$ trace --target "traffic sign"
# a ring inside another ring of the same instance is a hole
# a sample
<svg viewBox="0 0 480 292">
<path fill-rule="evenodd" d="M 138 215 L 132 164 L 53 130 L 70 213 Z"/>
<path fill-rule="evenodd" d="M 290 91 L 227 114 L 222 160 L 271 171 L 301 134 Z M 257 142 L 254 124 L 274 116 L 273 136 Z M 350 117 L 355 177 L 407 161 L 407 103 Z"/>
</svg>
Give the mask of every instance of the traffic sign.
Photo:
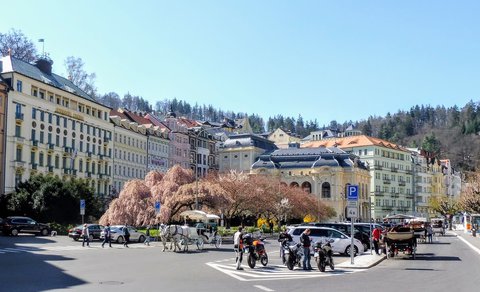
<svg viewBox="0 0 480 292">
<path fill-rule="evenodd" d="M 86 207 L 85 201 L 86 200 L 82 199 L 80 201 L 80 215 L 85 215 L 85 205 Z"/>
<path fill-rule="evenodd" d="M 159 211 L 160 213 L 161 203 L 157 201 L 156 203 L 155 201 L 155 211 L 158 215 Z"/>
<path fill-rule="evenodd" d="M 358 201 L 358 185 L 349 185 L 347 188 L 347 200 L 350 201 Z"/>
<path fill-rule="evenodd" d="M 347 207 L 347 216 L 345 217 L 350 218 L 357 218 L 358 216 L 358 211 L 357 207 Z"/>
<path fill-rule="evenodd" d="M 358 206 L 358 201 L 347 201 L 347 206 L 349 207 L 353 207 L 357 208 Z"/>
</svg>

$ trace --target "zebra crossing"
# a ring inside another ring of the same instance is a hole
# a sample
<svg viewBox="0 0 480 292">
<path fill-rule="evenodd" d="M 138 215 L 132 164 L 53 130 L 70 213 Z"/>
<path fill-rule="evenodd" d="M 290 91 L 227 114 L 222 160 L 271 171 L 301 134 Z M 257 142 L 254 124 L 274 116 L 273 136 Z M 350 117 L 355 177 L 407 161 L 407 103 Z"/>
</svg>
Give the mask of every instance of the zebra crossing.
<svg viewBox="0 0 480 292">
<path fill-rule="evenodd" d="M 40 253 L 77 251 L 93 251 L 105 249 L 98 245 L 94 245 L 82 247 L 81 243 L 76 245 L 53 245 L 49 246 L 44 244 L 40 245 L 34 244 L 36 245 L 19 244 L 13 247 L 0 247 L 0 255 L 5 254 L 28 253 Z M 130 244 L 128 249 L 143 249 L 149 247 L 142 244 Z M 121 245 L 111 245 L 115 249 L 122 249 L 125 248 Z M 108 245 L 104 248 L 108 249 Z"/>
<path fill-rule="evenodd" d="M 247 265 L 243 265 L 244 270 L 237 270 L 234 260 L 234 258 L 205 263 L 210 267 L 219 271 L 231 277 L 241 281 L 264 281 L 281 280 L 311 278 L 317 278 L 335 276 L 350 274 L 361 271 L 357 269 L 348 269 L 342 268 L 332 271 L 328 270 L 322 273 L 317 270 L 308 271 L 304 271 L 301 269 L 288 270 L 287 267 L 281 264 L 269 264 L 265 267 L 261 266 L 257 266 L 253 269 L 250 269 Z"/>
</svg>

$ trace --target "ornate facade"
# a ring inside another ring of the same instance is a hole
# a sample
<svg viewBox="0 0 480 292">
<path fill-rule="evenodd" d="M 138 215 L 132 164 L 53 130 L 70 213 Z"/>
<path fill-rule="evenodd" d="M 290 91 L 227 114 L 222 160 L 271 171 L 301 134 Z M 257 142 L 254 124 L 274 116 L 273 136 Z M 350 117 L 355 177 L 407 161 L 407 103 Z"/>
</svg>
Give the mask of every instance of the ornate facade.
<svg viewBox="0 0 480 292">
<path fill-rule="evenodd" d="M 281 149 L 260 156 L 259 160 L 252 165 L 251 174 L 272 174 L 280 177 L 281 181 L 291 186 L 300 187 L 309 193 L 316 196 L 327 205 L 333 208 L 336 212 L 337 216 L 334 220 L 343 221 L 346 219 L 346 208 L 347 204 L 346 195 L 346 189 L 348 185 L 359 185 L 358 213 L 361 220 L 367 220 L 369 212 L 368 202 L 370 186 L 370 174 L 368 168 L 359 159 L 352 156 L 342 150 L 335 147 L 326 148 L 322 147 L 305 149 L 292 147 L 287 149 Z"/>
</svg>

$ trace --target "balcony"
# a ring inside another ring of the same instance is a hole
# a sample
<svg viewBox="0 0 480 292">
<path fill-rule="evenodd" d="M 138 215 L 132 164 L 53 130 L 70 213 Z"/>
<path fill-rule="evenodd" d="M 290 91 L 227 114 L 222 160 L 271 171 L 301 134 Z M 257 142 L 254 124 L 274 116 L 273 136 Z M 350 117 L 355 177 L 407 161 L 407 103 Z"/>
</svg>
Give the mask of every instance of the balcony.
<svg viewBox="0 0 480 292">
<path fill-rule="evenodd" d="M 15 115 L 15 119 L 17 124 L 21 124 L 24 120 L 24 114 L 22 113 L 16 112 Z"/>
<path fill-rule="evenodd" d="M 92 158 L 93 153 L 91 152 L 87 152 L 87 161 L 90 161 Z"/>
<path fill-rule="evenodd" d="M 87 172 L 86 175 L 87 178 L 92 178 L 92 172 Z"/>
<path fill-rule="evenodd" d="M 70 175 L 71 173 L 71 169 L 69 168 L 63 168 L 63 174 L 66 175 Z"/>
<path fill-rule="evenodd" d="M 99 154 L 99 160 L 103 161 L 105 159 L 106 155 L 102 154 Z"/>
<path fill-rule="evenodd" d="M 49 173 L 53 173 L 54 169 L 54 167 L 52 166 L 48 166 L 48 171 Z"/>
<path fill-rule="evenodd" d="M 15 160 L 14 163 L 14 167 L 17 168 L 24 168 L 25 166 L 25 162 L 20 160 Z"/>
<path fill-rule="evenodd" d="M 399 186 L 406 186 L 406 182 L 404 181 L 400 181 L 398 182 Z"/>
<path fill-rule="evenodd" d="M 396 167 L 391 167 L 391 172 L 397 172 L 398 170 L 398 168 Z"/>
<path fill-rule="evenodd" d="M 36 151 L 38 150 L 38 146 L 39 142 L 38 140 L 32 140 L 31 143 L 32 141 L 31 145 L 31 149 L 32 151 Z"/>
<path fill-rule="evenodd" d="M 389 179 L 385 179 L 384 177 L 383 182 L 385 184 L 391 184 L 391 180 Z"/>
<path fill-rule="evenodd" d="M 103 143 L 106 144 L 108 144 L 110 142 L 110 138 L 106 137 L 103 138 Z"/>
<path fill-rule="evenodd" d="M 374 169 L 377 170 L 381 170 L 384 168 L 380 165 L 374 165 Z"/>
<path fill-rule="evenodd" d="M 72 171 L 72 175 L 75 176 L 77 175 L 77 170 L 75 169 L 70 170 Z"/>
<path fill-rule="evenodd" d="M 37 163 L 33 163 L 32 165 L 31 163 L 31 169 L 33 170 L 37 170 L 38 168 L 38 164 Z"/>
<path fill-rule="evenodd" d="M 64 151 L 64 156 L 68 156 L 72 154 L 70 153 L 73 153 L 73 148 L 69 147 L 64 147 L 63 153 Z"/>
<path fill-rule="evenodd" d="M 47 150 L 49 153 L 53 152 L 55 148 L 55 144 L 51 143 L 48 143 L 48 147 Z"/>
</svg>

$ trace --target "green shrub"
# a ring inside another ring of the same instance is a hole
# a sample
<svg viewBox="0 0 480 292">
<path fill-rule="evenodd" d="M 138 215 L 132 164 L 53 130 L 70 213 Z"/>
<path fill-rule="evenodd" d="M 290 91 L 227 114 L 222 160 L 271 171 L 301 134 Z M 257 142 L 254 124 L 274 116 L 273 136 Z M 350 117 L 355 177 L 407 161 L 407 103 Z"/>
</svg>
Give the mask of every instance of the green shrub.
<svg viewBox="0 0 480 292">
<path fill-rule="evenodd" d="M 57 235 L 68 235 L 68 230 L 76 226 L 71 224 L 67 225 L 60 224 L 55 222 L 51 222 L 53 223 L 49 223 L 50 229 L 57 232 Z"/>
</svg>

